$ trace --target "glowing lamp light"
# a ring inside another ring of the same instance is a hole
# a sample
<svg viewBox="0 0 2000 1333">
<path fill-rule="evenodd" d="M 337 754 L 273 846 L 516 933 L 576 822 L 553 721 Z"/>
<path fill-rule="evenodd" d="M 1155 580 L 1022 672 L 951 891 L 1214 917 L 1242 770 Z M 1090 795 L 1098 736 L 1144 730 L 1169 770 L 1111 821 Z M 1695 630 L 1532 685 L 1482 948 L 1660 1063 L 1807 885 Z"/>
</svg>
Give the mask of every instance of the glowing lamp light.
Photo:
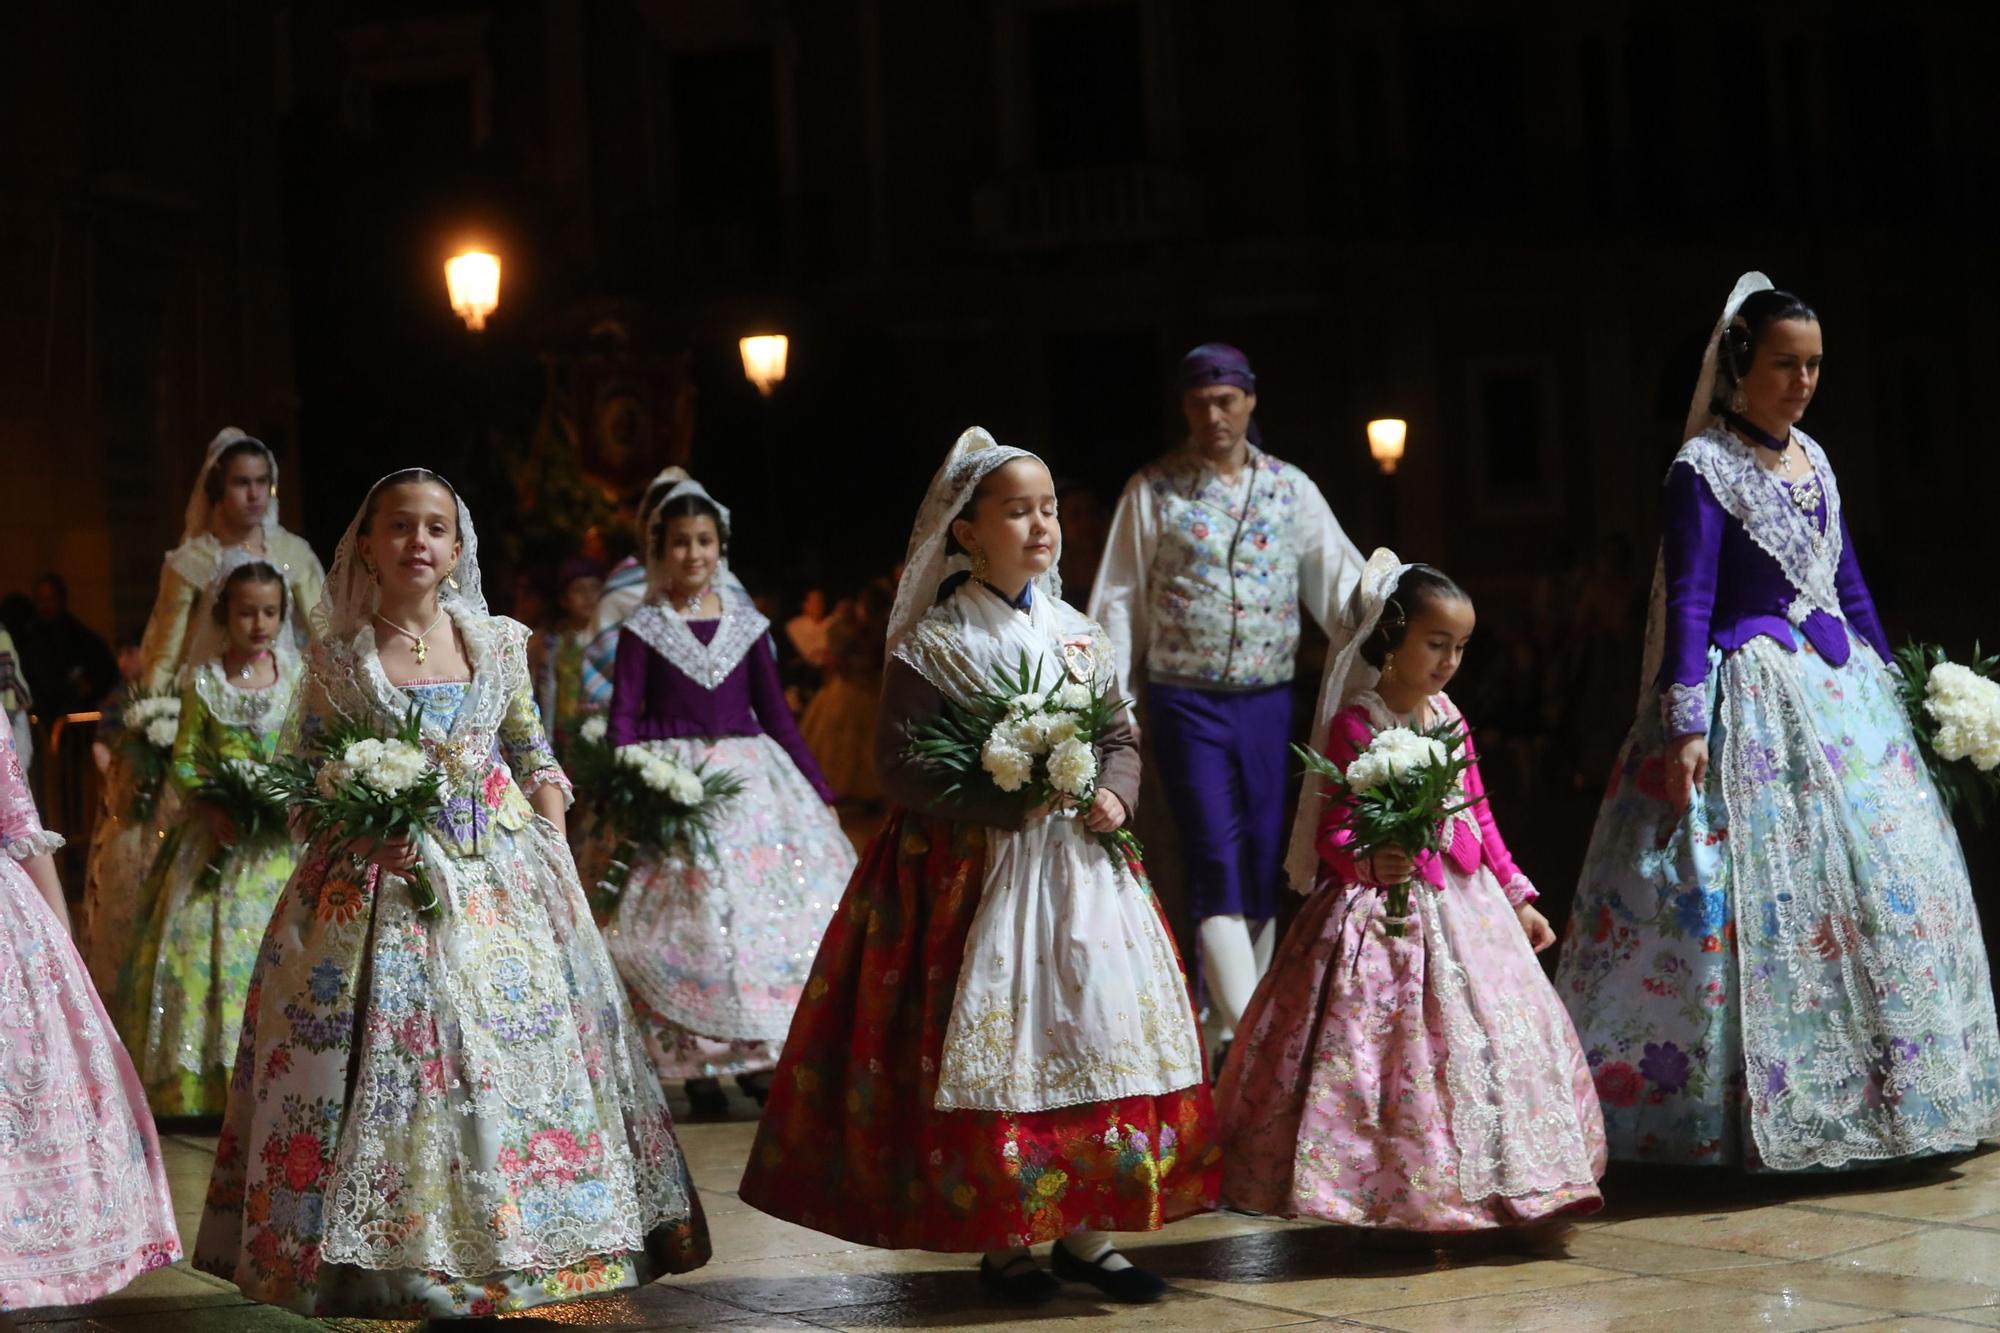
<svg viewBox="0 0 2000 1333">
<path fill-rule="evenodd" d="M 1407 432 L 1407 422 L 1402 419 L 1386 418 L 1368 421 L 1366 429 L 1371 455 L 1384 475 L 1393 475 L 1404 454 Z"/>
<path fill-rule="evenodd" d="M 469 251 L 455 256 L 445 263 L 445 273 L 450 303 L 454 312 L 462 318 L 470 331 L 483 330 L 487 317 L 497 308 L 500 278 L 500 261 L 496 255 L 481 251 Z"/>
<path fill-rule="evenodd" d="M 762 396 L 770 397 L 786 376 L 789 338 L 783 334 L 752 335 L 741 339 L 739 345 L 745 375 Z"/>
</svg>

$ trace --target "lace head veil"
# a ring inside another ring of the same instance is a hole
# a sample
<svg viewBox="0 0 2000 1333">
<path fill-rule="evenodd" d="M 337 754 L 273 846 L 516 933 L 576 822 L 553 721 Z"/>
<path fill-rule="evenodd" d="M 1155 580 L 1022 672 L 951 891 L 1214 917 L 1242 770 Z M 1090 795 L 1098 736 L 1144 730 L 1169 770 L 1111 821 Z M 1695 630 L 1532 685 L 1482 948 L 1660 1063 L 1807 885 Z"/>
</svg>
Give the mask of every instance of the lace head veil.
<svg viewBox="0 0 2000 1333">
<path fill-rule="evenodd" d="M 1386 548 L 1377 548 L 1371 555 L 1341 617 L 1341 636 L 1332 644 L 1308 742 L 1315 747 L 1324 745 L 1335 714 L 1358 693 L 1375 685 L 1380 673 L 1361 656 L 1360 649 L 1374 632 L 1390 598 L 1403 575 L 1413 567 Z M 1309 776 L 1302 786 L 1285 862 L 1288 880 L 1298 892 L 1309 892 L 1317 880 L 1319 860 L 1315 842 L 1325 799 L 1319 782 Z"/>
<path fill-rule="evenodd" d="M 440 609 L 480 617 L 490 614 L 483 593 L 478 557 L 478 540 L 468 506 L 447 480 L 423 469 L 404 469 L 387 475 L 371 487 L 337 546 L 320 601 L 311 614 L 314 639 L 348 640 L 371 622 L 379 606 L 379 590 L 362 561 L 361 530 L 379 493 L 389 486 L 403 482 L 436 480 L 450 492 L 456 507 L 460 555 L 450 577 L 440 589 Z"/>
<path fill-rule="evenodd" d="M 205 456 L 185 509 L 182 543 L 192 541 L 209 532 L 214 507 L 207 494 L 209 479 L 214 472 L 224 451 L 236 444 L 246 442 L 254 444 L 264 455 L 270 467 L 271 493 L 262 520 L 262 526 L 267 536 L 277 530 L 279 465 L 274 453 L 267 445 L 234 426 L 227 426 L 216 434 L 206 447 Z"/>
<path fill-rule="evenodd" d="M 1755 293 L 1774 288 L 1771 281 L 1763 272 L 1751 271 L 1741 275 L 1734 286 L 1706 345 L 1694 393 L 1684 427 L 1683 440 L 1691 438 L 1705 429 L 1714 416 L 1712 405 L 1719 372 L 1720 344 L 1724 333 L 1749 297 Z"/>
<path fill-rule="evenodd" d="M 1010 462 L 1025 458 L 1043 461 L 1030 451 L 999 445 L 985 429 L 973 426 L 959 436 L 930 484 L 913 526 L 888 626 L 887 641 L 893 647 L 923 619 L 937 599 L 938 588 L 949 574 L 970 568 L 969 557 L 947 552 L 951 527 L 986 476 Z M 1060 598 L 1060 583 L 1055 559 L 1047 573 L 1035 579 L 1038 595 Z"/>
<path fill-rule="evenodd" d="M 1683 442 L 1701 433 L 1715 418 L 1713 399 L 1719 375 L 1720 348 L 1723 335 L 1751 295 L 1774 287 L 1770 279 L 1760 271 L 1748 271 L 1738 278 L 1715 324 L 1706 345 L 1682 435 Z M 1664 651 L 1665 601 L 1663 550 L 1657 558 L 1650 598 L 1638 705 L 1643 711 L 1651 706 Z"/>
</svg>

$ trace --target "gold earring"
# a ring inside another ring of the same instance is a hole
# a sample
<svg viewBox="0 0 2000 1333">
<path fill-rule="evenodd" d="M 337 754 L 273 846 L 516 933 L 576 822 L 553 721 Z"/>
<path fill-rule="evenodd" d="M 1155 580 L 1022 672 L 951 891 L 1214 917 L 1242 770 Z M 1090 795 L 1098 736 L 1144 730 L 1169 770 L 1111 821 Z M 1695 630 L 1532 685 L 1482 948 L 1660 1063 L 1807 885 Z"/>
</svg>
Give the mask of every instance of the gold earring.
<svg viewBox="0 0 2000 1333">
<path fill-rule="evenodd" d="M 1381 674 L 1385 679 L 1392 674 L 1394 669 L 1395 657 L 1394 651 L 1390 651 L 1385 656 L 1381 670 Z"/>
<path fill-rule="evenodd" d="M 456 590 L 460 587 L 459 583 L 455 576 L 456 563 L 448 569 L 445 581 L 451 589 Z"/>
<path fill-rule="evenodd" d="M 990 571 L 990 567 L 986 553 L 981 549 L 975 549 L 971 555 L 971 573 L 973 578 L 982 582 L 987 581 Z"/>
<path fill-rule="evenodd" d="M 1739 414 L 1743 412 L 1747 405 L 1747 399 L 1744 389 L 1739 385 L 1735 389 L 1731 399 L 1731 410 Z"/>
</svg>

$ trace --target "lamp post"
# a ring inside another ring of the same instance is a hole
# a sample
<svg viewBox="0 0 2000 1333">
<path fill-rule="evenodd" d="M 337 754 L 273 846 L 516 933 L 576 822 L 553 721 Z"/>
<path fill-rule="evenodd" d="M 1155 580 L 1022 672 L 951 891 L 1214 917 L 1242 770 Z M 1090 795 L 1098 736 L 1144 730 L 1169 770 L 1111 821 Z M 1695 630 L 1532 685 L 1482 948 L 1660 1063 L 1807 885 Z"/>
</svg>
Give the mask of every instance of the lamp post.
<svg viewBox="0 0 2000 1333">
<path fill-rule="evenodd" d="M 785 334 L 758 334 L 739 339 L 739 348 L 745 375 L 763 397 L 773 398 L 776 388 L 786 377 L 789 339 Z"/>
<path fill-rule="evenodd" d="M 497 309 L 500 279 L 500 262 L 497 256 L 487 251 L 467 250 L 445 261 L 445 275 L 450 306 L 472 332 L 483 330 L 487 316 Z"/>
<path fill-rule="evenodd" d="M 1405 450 L 1407 439 L 1407 421 L 1399 418 L 1383 418 L 1368 421 L 1366 431 L 1370 454 L 1381 472 L 1382 507 L 1385 535 L 1389 546 L 1394 550 L 1399 540 L 1399 496 L 1395 486 L 1394 477 Z"/>
</svg>

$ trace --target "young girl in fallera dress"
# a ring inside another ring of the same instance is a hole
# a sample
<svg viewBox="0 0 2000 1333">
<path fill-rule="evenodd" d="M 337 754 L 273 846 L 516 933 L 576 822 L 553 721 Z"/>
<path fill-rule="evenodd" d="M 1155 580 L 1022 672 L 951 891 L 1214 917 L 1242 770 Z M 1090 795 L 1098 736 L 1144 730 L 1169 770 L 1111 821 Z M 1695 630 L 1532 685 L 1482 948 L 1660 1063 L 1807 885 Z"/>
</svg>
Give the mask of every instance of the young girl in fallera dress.
<svg viewBox="0 0 2000 1333">
<path fill-rule="evenodd" d="M 259 1300 L 317 1316 L 401 1317 L 486 1315 L 635 1285 L 706 1261 L 708 1236 L 662 1093 L 581 890 L 562 828 L 569 792 L 538 719 L 525 655 L 526 627 L 486 611 L 471 514 L 440 477 L 408 469 L 371 488 L 339 547 L 283 750 L 307 754 L 312 737 L 345 718 L 388 733 L 417 708 L 426 756 L 445 774 L 445 809 L 421 836 L 368 847 L 309 845 L 273 914 L 251 981 L 228 1106 L 196 1249 L 197 1263 Z M 408 875 L 421 861 L 441 901 L 433 913 L 420 912 Z"/>
<path fill-rule="evenodd" d="M 784 1051 L 740 1191 L 744 1201 L 798 1224 L 878 1247 L 982 1253 L 982 1283 L 1003 1301 L 1050 1300 L 1063 1279 L 1089 1283 L 1116 1301 L 1158 1300 L 1165 1284 L 1119 1255 L 1106 1231 L 1147 1230 L 1214 1207 L 1220 1174 L 1212 1107 L 1184 976 L 1158 904 L 1136 868 L 1097 839 L 1123 825 L 1137 797 L 1137 738 L 1123 722 L 1098 740 L 1099 788 L 1085 810 L 1040 810 L 979 780 L 956 792 L 950 774 L 907 757 L 908 727 L 993 684 L 994 670 L 1038 662 L 1045 680 L 1116 681 L 1103 631 L 1061 600 L 1054 572 L 1060 537 L 1050 472 L 1035 455 L 999 446 L 976 428 L 962 436 L 933 481 L 915 528 L 890 625 L 890 653 L 878 732 L 879 772 L 894 807 L 864 856 L 821 947 Z M 1026 1247 L 1051 1240 L 1054 1275 L 1038 1266 Z"/>
<path fill-rule="evenodd" d="M 181 1252 L 160 1149 L 139 1079 L 70 939 L 67 909 L 52 857 L 64 840 L 41 826 L 8 728 L 0 725 L 0 1312 L 39 1306 L 82 1304 L 119 1290 L 144 1271 L 177 1261 Z"/>
<path fill-rule="evenodd" d="M 153 905 L 139 935 L 117 1006 L 121 1027 L 132 1042 L 154 1112 L 162 1116 L 220 1116 L 225 1108 L 228 1070 L 235 1057 L 246 992 L 265 927 L 296 862 L 295 848 L 284 830 L 245 846 L 223 812 L 193 799 L 204 776 L 197 764 L 205 752 L 226 761 L 271 762 L 302 666 L 286 625 L 289 594 L 281 573 L 265 561 L 248 561 L 229 567 L 213 600 L 212 618 L 228 635 L 224 651 L 195 667 L 184 691 L 169 780 L 187 802 L 184 818 L 162 843 L 142 898 Z"/>
<path fill-rule="evenodd" d="M 1462 777 L 1463 795 L 1478 802 L 1449 819 L 1442 855 L 1387 849 L 1356 859 L 1345 808 L 1308 781 L 1288 863 L 1295 884 L 1312 892 L 1244 1015 L 1215 1094 L 1223 1126 L 1225 1196 L 1233 1205 L 1277 1215 L 1314 1217 L 1351 1226 L 1425 1232 L 1466 1231 L 1518 1225 L 1596 1208 L 1607 1153 L 1592 1077 L 1567 1014 L 1534 957 L 1555 938 L 1533 903 L 1537 893 L 1502 843 L 1476 762 Z M 1470 728 L 1444 690 L 1475 626 L 1471 600 L 1445 575 L 1378 550 L 1365 568 L 1350 617 L 1354 632 L 1333 656 L 1318 711 L 1326 757 L 1345 768 L 1381 729 L 1452 724 L 1470 740 Z M 1384 932 L 1385 885 L 1410 882 L 1410 919 L 1401 938 Z"/>
<path fill-rule="evenodd" d="M 673 484 L 643 521 L 651 595 L 624 623 L 617 650 L 607 740 L 614 747 L 646 743 L 684 764 L 730 773 L 744 788 L 722 808 L 707 847 L 639 856 L 605 934 L 661 1080 L 684 1080 L 694 1112 L 712 1117 L 728 1110 L 717 1076 L 732 1075 L 760 1101 L 809 973 L 817 944 L 857 858 L 831 806 L 832 794 L 801 738 L 782 690 L 767 620 L 723 578 L 730 531 L 730 513 L 692 479 Z"/>
<path fill-rule="evenodd" d="M 278 570 L 287 585 L 288 635 L 303 649 L 309 614 L 319 599 L 324 571 L 309 545 L 278 522 L 278 463 L 266 444 L 229 426 L 211 440 L 187 503 L 181 542 L 165 555 L 157 599 L 148 619 L 141 646 L 140 687 L 154 693 L 177 692 L 186 684 L 189 667 L 211 660 L 224 646 L 224 629 L 210 613 L 219 578 L 245 559 L 262 560 Z M 104 782 L 105 807 L 92 832 L 80 928 L 81 950 L 102 995 L 114 1000 L 124 983 L 143 922 L 155 908 L 143 893 L 162 840 L 181 823 L 180 794 L 166 782 L 148 812 L 137 809 L 135 777 L 123 754 L 114 754 Z"/>
</svg>

